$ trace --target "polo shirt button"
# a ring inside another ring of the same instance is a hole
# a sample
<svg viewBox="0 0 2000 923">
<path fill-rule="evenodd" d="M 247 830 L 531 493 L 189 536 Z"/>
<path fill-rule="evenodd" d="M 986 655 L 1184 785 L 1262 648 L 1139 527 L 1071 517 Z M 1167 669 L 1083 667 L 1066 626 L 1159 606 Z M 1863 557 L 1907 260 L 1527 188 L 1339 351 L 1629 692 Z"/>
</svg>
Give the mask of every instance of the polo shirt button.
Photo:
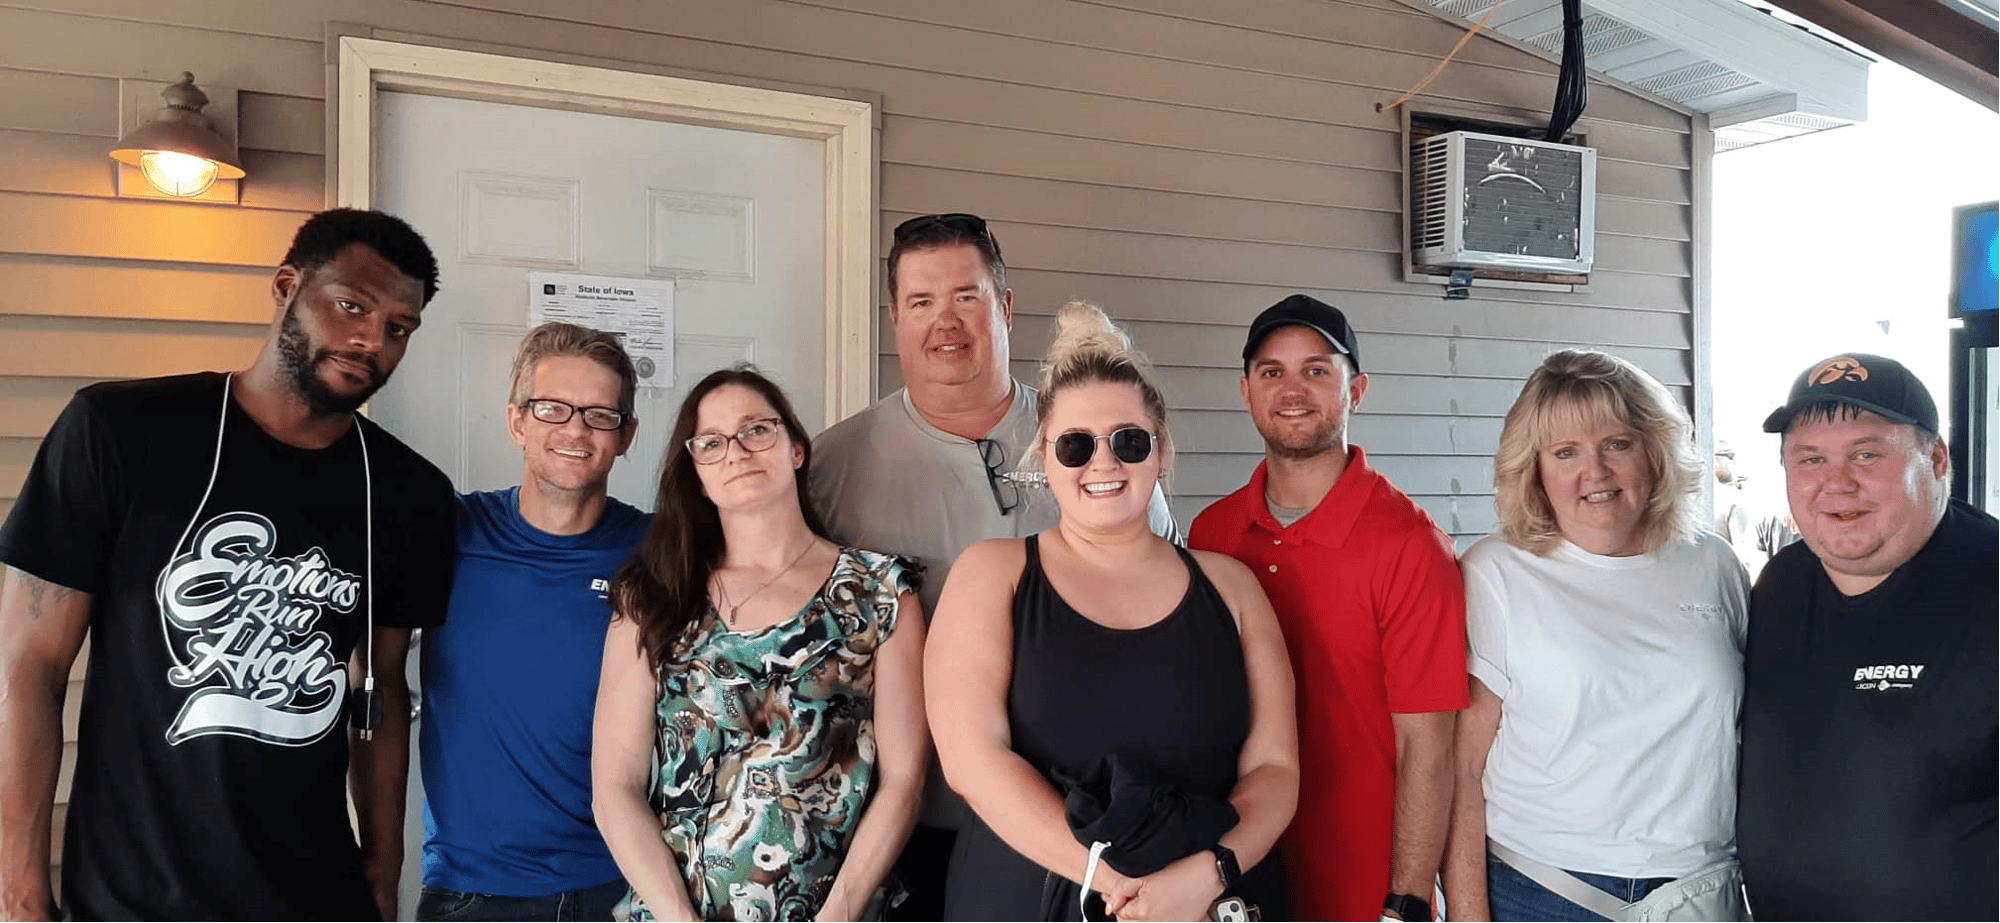
<svg viewBox="0 0 2000 923">
<path fill-rule="evenodd" d="M 1281 539 L 1274 539 L 1272 543 L 1275 546 L 1283 544 Z"/>
<path fill-rule="evenodd" d="M 1273 564 L 1268 567 L 1269 572 L 1274 573 L 1278 572 L 1278 565 Z"/>
</svg>

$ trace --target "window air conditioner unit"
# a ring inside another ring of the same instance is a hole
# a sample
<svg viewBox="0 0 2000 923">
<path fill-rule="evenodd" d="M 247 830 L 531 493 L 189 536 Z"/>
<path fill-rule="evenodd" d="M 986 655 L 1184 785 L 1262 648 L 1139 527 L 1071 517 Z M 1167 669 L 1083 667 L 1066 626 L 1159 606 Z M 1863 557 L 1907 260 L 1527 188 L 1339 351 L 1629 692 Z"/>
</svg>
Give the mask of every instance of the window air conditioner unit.
<svg viewBox="0 0 2000 923">
<path fill-rule="evenodd" d="M 1593 264 L 1596 151 L 1590 148 L 1458 130 L 1425 138 L 1412 147 L 1412 251 L 1416 265 L 1585 274 Z"/>
</svg>

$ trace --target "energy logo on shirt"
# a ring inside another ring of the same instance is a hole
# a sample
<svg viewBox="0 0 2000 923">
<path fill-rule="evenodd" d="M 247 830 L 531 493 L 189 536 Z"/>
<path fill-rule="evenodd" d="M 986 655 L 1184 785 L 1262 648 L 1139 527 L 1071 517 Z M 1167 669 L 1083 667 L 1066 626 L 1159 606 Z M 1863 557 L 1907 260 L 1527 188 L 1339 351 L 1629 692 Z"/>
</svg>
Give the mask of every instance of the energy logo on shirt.
<svg viewBox="0 0 2000 923">
<path fill-rule="evenodd" d="M 1854 688 L 1859 691 L 1873 691 L 1884 692 L 1894 689 L 1912 689 L 1927 666 L 1919 664 L 1888 664 L 1856 668 L 1853 675 Z"/>
<path fill-rule="evenodd" d="M 210 734 L 236 735 L 283 745 L 308 745 L 338 723 L 346 697 L 346 669 L 332 650 L 332 636 L 320 627 L 324 612 L 352 613 L 361 594 L 362 580 L 333 566 L 319 546 L 293 557 L 275 557 L 276 529 L 268 519 L 255 513 L 237 512 L 217 516 L 197 530 L 192 546 L 162 569 L 156 593 L 174 666 L 166 674 L 173 686 L 194 689 L 165 734 L 170 746 Z"/>
</svg>

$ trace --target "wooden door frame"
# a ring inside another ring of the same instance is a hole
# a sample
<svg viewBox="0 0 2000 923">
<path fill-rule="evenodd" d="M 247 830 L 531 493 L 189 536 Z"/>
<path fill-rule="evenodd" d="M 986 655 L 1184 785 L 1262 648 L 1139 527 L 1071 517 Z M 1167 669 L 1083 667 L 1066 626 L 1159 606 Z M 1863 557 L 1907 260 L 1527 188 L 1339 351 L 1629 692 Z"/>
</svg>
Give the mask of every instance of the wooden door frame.
<svg viewBox="0 0 2000 923">
<path fill-rule="evenodd" d="M 875 352 L 873 280 L 875 236 L 873 106 L 868 102 L 549 61 L 343 35 L 337 37 L 335 163 L 329 167 L 337 205 L 371 208 L 377 175 L 375 160 L 378 92 L 395 91 L 651 119 L 787 136 L 820 142 L 824 151 L 825 221 L 824 312 L 826 345 L 825 418 L 828 426 L 868 406 L 872 399 Z"/>
</svg>

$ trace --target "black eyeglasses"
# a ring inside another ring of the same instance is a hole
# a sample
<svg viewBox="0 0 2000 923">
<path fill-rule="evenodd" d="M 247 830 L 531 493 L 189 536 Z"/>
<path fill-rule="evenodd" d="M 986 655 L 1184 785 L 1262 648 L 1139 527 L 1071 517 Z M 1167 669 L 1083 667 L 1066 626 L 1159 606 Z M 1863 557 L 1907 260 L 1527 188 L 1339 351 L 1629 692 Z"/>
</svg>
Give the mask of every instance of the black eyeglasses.
<svg viewBox="0 0 2000 923">
<path fill-rule="evenodd" d="M 748 452 L 754 453 L 768 450 L 774 446 L 783 423 L 779 418 L 768 418 L 749 422 L 735 434 L 726 434 L 714 432 L 701 433 L 687 440 L 685 444 L 696 464 L 703 465 L 714 464 L 723 460 L 727 452 L 728 443 L 733 439 Z"/>
<path fill-rule="evenodd" d="M 893 240 L 900 243 L 932 227 L 941 227 L 960 234 L 992 243 L 991 235 L 983 218 L 969 213 L 945 213 L 915 217 L 901 223 L 894 229 Z"/>
<path fill-rule="evenodd" d="M 978 438 L 977 443 L 991 489 L 1002 516 L 1007 515 L 1020 504 L 1020 489 L 1014 481 L 1006 477 L 1002 470 L 1007 460 L 1005 448 L 995 440 Z"/>
<path fill-rule="evenodd" d="M 595 406 L 581 407 L 556 399 L 527 399 L 521 404 L 536 420 L 553 425 L 563 425 L 580 412 L 584 423 L 587 428 L 603 431 L 616 431 L 633 418 L 632 414 L 609 407 Z"/>
<path fill-rule="evenodd" d="M 1097 443 L 1105 440 L 1117 459 L 1127 464 L 1138 464 L 1147 460 L 1153 452 L 1155 436 L 1139 426 L 1122 427 L 1107 435 L 1095 435 L 1080 431 L 1065 432 L 1052 440 L 1057 461 L 1065 467 L 1078 468 L 1085 466 L 1094 457 Z"/>
</svg>

